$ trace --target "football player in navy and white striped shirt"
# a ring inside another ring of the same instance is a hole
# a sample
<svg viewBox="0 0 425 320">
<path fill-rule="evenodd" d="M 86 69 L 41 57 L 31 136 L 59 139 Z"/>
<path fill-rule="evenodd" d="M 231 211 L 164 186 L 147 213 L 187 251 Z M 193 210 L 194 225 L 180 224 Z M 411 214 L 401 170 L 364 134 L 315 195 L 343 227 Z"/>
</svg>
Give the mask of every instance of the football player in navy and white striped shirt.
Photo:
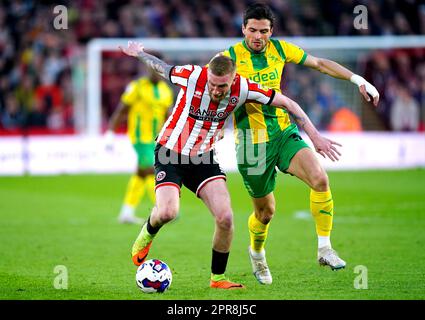
<svg viewBox="0 0 425 320">
<path fill-rule="evenodd" d="M 229 115 L 247 102 L 253 101 L 285 109 L 305 131 L 312 141 L 317 152 L 334 160 L 340 155 L 335 146 L 339 144 L 321 136 L 299 105 L 287 97 L 271 89 L 267 89 L 237 74 L 234 61 L 223 55 L 215 56 L 206 67 L 194 65 L 172 66 L 145 52 L 142 43 L 129 42 L 128 47 L 120 49 L 127 55 L 136 57 L 164 77 L 181 88 L 172 112 L 159 134 L 155 151 L 156 197 L 156 205 L 143 227 L 132 248 L 133 263 L 139 265 L 146 260 L 153 239 L 162 226 L 176 217 L 179 210 L 180 187 L 184 185 L 202 199 L 215 218 L 215 230 L 213 240 L 211 274 L 210 286 L 214 288 L 230 289 L 243 288 L 243 285 L 229 281 L 224 275 L 226 267 L 233 235 L 233 215 L 230 202 L 230 197 L 225 182 L 225 176 L 214 156 L 214 142 Z"/>
</svg>

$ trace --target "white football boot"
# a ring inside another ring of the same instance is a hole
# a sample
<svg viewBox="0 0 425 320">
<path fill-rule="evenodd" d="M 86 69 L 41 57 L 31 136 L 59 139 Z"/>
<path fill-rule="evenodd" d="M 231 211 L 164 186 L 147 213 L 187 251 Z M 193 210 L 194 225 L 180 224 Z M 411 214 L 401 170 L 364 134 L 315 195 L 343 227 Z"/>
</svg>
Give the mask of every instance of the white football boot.
<svg viewBox="0 0 425 320">
<path fill-rule="evenodd" d="M 119 223 L 126 224 L 134 224 L 141 225 L 144 223 L 144 219 L 135 216 L 135 209 L 127 205 L 123 205 L 121 209 L 121 211 L 118 217 L 118 219 Z"/>
<path fill-rule="evenodd" d="M 337 270 L 345 268 L 346 264 L 346 262 L 340 258 L 339 257 L 336 251 L 334 250 L 329 246 L 324 246 L 326 247 L 319 248 L 318 251 L 318 261 L 320 265 L 324 266 L 328 266 L 333 270 Z"/>
<path fill-rule="evenodd" d="M 265 255 L 265 250 L 263 249 L 261 253 L 257 253 L 252 251 L 250 245 L 248 249 L 250 259 L 252 266 L 254 276 L 255 276 L 259 283 L 264 284 L 271 284 L 272 282 L 272 277 L 268 266 L 267 263 Z"/>
</svg>

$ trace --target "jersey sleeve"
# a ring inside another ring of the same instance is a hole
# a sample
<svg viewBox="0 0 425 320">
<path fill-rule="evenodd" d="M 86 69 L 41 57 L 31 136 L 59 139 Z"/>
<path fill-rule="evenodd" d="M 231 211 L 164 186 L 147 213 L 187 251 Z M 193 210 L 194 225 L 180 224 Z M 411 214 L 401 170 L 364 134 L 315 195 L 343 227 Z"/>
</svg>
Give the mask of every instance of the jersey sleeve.
<svg viewBox="0 0 425 320">
<path fill-rule="evenodd" d="M 181 87 L 187 87 L 188 83 L 188 80 L 195 68 L 194 65 L 184 65 L 182 66 L 175 66 L 171 69 L 170 74 L 170 82 Z"/>
<path fill-rule="evenodd" d="M 121 96 L 120 101 L 125 105 L 131 105 L 135 103 L 136 100 L 137 102 L 138 96 L 137 87 L 137 83 L 136 81 L 132 81 L 127 85 L 125 90 L 124 92 Z"/>
<path fill-rule="evenodd" d="M 280 41 L 280 43 L 284 51 L 286 57 L 286 61 L 288 62 L 292 62 L 298 64 L 303 64 L 306 58 L 307 58 L 307 54 L 304 50 L 297 46 L 291 43 L 284 41 Z"/>
<path fill-rule="evenodd" d="M 261 84 L 246 79 L 247 83 L 247 94 L 246 101 L 249 102 L 256 102 L 267 105 L 270 105 L 275 95 L 275 90 L 269 88 L 265 88 L 261 86 Z"/>
</svg>

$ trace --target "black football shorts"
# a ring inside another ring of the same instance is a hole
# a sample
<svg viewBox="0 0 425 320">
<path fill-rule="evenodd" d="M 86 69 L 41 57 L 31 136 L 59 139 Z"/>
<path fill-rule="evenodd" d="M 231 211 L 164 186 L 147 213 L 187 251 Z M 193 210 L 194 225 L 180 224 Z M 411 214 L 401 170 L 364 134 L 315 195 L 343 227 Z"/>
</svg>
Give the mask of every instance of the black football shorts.
<svg viewBox="0 0 425 320">
<path fill-rule="evenodd" d="M 177 187 L 180 191 L 182 184 L 199 197 L 199 193 L 204 186 L 209 182 L 218 179 L 222 179 L 226 180 L 226 175 L 220 167 L 217 161 L 213 150 L 197 156 L 186 156 L 169 149 L 163 146 L 158 143 L 155 148 L 155 162 L 154 166 L 155 170 L 155 190 L 162 186 L 168 185 Z"/>
</svg>

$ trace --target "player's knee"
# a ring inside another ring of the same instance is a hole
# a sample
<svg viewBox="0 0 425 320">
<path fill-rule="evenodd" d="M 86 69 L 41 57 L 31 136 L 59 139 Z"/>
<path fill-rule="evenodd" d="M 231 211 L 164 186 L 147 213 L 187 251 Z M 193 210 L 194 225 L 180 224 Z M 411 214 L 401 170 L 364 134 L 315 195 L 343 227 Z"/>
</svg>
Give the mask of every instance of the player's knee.
<svg viewBox="0 0 425 320">
<path fill-rule="evenodd" d="M 178 211 L 178 206 L 168 205 L 167 206 L 159 207 L 158 210 L 158 214 L 161 221 L 164 224 L 173 220 L 177 217 Z"/>
<path fill-rule="evenodd" d="M 227 230 L 232 230 L 233 226 L 233 215 L 231 211 L 232 210 L 223 210 L 223 211 L 216 215 L 216 222 L 218 226 L 222 229 Z"/>
<path fill-rule="evenodd" d="M 137 174 L 141 179 L 142 177 L 142 179 L 146 177 L 147 174 L 143 171 L 145 170 L 139 169 L 137 170 Z"/>
<path fill-rule="evenodd" d="M 322 171 L 318 171 L 312 175 L 312 180 L 311 178 L 312 184 L 312 189 L 316 191 L 322 192 L 328 190 L 329 188 L 329 180 L 327 175 L 326 172 Z"/>
<path fill-rule="evenodd" d="M 138 167 L 137 170 L 137 174 L 140 178 L 144 178 L 149 175 L 154 173 L 153 168 L 142 168 Z"/>
<path fill-rule="evenodd" d="M 265 224 L 269 223 L 271 219 L 272 219 L 275 212 L 275 203 L 273 202 L 269 202 L 265 204 L 256 209 L 257 217 L 261 223 Z"/>
</svg>

